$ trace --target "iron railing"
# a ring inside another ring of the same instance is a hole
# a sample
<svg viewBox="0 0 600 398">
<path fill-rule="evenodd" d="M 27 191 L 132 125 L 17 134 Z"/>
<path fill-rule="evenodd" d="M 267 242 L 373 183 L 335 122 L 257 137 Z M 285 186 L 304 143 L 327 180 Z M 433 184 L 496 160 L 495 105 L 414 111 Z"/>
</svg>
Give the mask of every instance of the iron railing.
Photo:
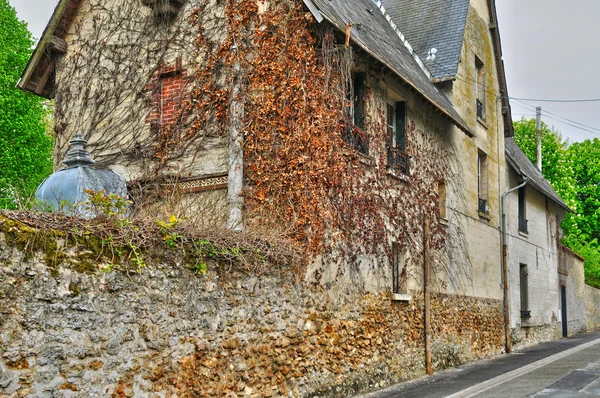
<svg viewBox="0 0 600 398">
<path fill-rule="evenodd" d="M 388 145 L 387 150 L 387 164 L 389 168 L 400 172 L 405 175 L 410 175 L 410 164 L 411 156 L 397 148 L 391 147 L 391 145 Z"/>
<path fill-rule="evenodd" d="M 476 107 L 477 117 L 482 120 L 486 119 L 485 118 L 484 109 L 484 105 L 482 101 L 478 99 L 476 99 Z"/>
<path fill-rule="evenodd" d="M 487 200 L 485 199 L 479 198 L 478 201 L 478 211 L 481 213 L 487 214 Z"/>
<path fill-rule="evenodd" d="M 528 220 L 523 217 L 519 216 L 518 219 L 518 227 L 519 231 L 524 233 L 528 233 Z"/>
<path fill-rule="evenodd" d="M 400 260 L 400 254 L 397 247 L 393 248 L 392 271 L 392 293 L 405 293 L 406 276 L 406 272 L 404 267 Z"/>
</svg>

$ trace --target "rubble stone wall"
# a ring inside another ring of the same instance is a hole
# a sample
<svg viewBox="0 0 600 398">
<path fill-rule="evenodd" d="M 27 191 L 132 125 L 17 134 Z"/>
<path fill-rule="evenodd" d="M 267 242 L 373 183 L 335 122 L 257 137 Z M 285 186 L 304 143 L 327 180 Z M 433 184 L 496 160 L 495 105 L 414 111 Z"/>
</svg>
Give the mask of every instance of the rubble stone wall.
<svg viewBox="0 0 600 398">
<path fill-rule="evenodd" d="M 283 272 L 276 275 L 223 274 L 217 264 L 210 264 L 208 274 L 198 276 L 183 268 L 166 264 L 149 265 L 139 273 L 120 270 L 102 273 L 79 272 L 67 263 L 81 255 L 82 248 L 70 252 L 59 267 L 50 269 L 39 255 L 24 255 L 0 242 L 0 397 L 102 397 L 243 396 L 346 397 L 424 374 L 423 300 L 417 293 L 410 303 L 392 301 L 389 292 L 363 293 L 349 286 L 315 287 L 299 282 L 293 273 Z M 435 295 L 432 299 L 432 352 L 435 370 L 499 353 L 503 345 L 500 301 L 457 296 Z"/>
</svg>

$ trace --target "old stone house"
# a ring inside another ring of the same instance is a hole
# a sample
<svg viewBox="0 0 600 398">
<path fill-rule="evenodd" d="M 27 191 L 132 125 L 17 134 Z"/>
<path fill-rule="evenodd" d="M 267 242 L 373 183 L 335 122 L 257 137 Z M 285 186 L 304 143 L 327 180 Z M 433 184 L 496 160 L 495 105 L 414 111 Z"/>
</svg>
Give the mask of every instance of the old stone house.
<svg viewBox="0 0 600 398">
<path fill-rule="evenodd" d="M 257 219 L 270 225 L 287 224 L 309 248 L 319 238 L 304 274 L 305 289 L 316 298 L 302 301 L 295 309 L 280 303 L 275 306 L 293 314 L 272 321 L 282 328 L 268 333 L 247 332 L 263 342 L 293 326 L 290 319 L 309 317 L 289 344 L 311 356 L 334 348 L 316 343 L 317 339 L 354 325 L 370 337 L 355 340 L 367 348 L 351 370 L 314 361 L 301 372 L 282 371 L 279 382 L 308 394 L 332 385 L 345 385 L 344 394 L 373 387 L 350 381 L 363 373 L 373 380 L 397 381 L 423 373 L 423 340 L 431 341 L 434 369 L 500 352 L 503 348 L 500 196 L 509 183 L 505 167 L 505 139 L 513 135 L 494 2 L 490 0 L 429 1 L 371 0 L 238 1 L 154 0 L 133 1 L 61 0 L 19 83 L 20 88 L 56 100 L 55 160 L 58 169 L 72 134 L 84 135 L 98 167 L 107 167 L 123 175 L 134 189 L 175 185 L 185 201 L 210 197 L 211 210 L 235 228 Z M 432 329 L 423 324 L 424 280 L 430 269 Z M 204 311 L 219 320 L 239 310 L 228 305 Z M 224 329 L 204 316 L 215 341 L 220 341 Z M 267 300 L 297 301 L 296 291 L 283 291 Z M 227 362 L 215 361 L 214 371 L 230 372 Z M 262 307 L 248 298 L 244 311 Z M 311 377 L 322 385 L 304 384 Z"/>
<path fill-rule="evenodd" d="M 499 193 L 503 185 L 503 138 L 512 134 L 494 5 L 485 0 L 452 2 L 450 12 L 444 12 L 443 2 L 394 1 L 376 2 L 362 0 L 356 3 L 307 1 L 305 11 L 312 13 L 314 30 L 336 30 L 338 43 L 346 38 L 355 50 L 349 85 L 354 92 L 353 102 L 345 112 L 366 137 L 345 133 L 343 137 L 362 158 L 363 174 L 377 179 L 380 189 L 391 189 L 395 196 L 412 203 L 403 210 L 415 213 L 413 217 L 391 212 L 387 217 L 383 251 L 390 252 L 396 267 L 380 267 L 376 277 L 363 278 L 369 289 L 391 288 L 393 276 L 400 276 L 395 291 L 419 290 L 422 233 L 399 233 L 393 229 L 422 230 L 421 211 L 431 212 L 432 229 L 448 239 L 432 254 L 441 271 L 435 272 L 441 291 L 498 299 L 502 298 L 497 279 L 500 253 L 499 226 Z M 193 2 L 169 2 L 164 10 L 161 2 L 97 3 L 93 1 L 61 0 L 18 86 L 56 100 L 56 164 L 58 168 L 70 137 L 77 132 L 84 134 L 97 164 L 115 170 L 131 182 L 145 183 L 159 176 L 176 176 L 185 193 L 212 190 L 222 208 L 241 207 L 231 190 L 240 190 L 239 165 L 231 166 L 233 141 L 209 124 L 202 125 L 202 133 L 189 138 L 159 162 L 158 158 L 169 144 L 167 135 L 181 137 L 185 118 L 187 126 L 195 121 L 181 110 L 188 104 L 198 66 L 189 33 L 194 27 L 189 18 L 199 7 Z M 218 43 L 224 34 L 215 17 L 226 11 L 213 3 L 205 9 L 204 27 Z M 350 275 L 336 265 L 331 267 L 317 261 L 308 276 L 320 274 L 322 284 Z M 360 253 L 359 270 L 365 277 L 379 260 L 372 254 Z M 417 185 L 422 179 L 430 197 L 424 206 Z M 389 225 L 391 219 L 404 218 L 403 225 Z M 129 25 L 108 25 L 120 18 Z M 259 15 L 270 8 L 260 3 Z M 412 190 L 417 199 L 401 193 Z"/>
</svg>

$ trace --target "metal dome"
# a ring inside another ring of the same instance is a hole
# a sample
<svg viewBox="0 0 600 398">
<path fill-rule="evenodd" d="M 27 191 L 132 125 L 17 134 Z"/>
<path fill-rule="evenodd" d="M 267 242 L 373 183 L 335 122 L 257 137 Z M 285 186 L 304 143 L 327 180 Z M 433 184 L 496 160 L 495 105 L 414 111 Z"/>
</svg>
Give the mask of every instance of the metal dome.
<svg viewBox="0 0 600 398">
<path fill-rule="evenodd" d="M 98 169 L 91 167 L 94 163 L 89 152 L 85 150 L 86 141 L 79 135 L 75 135 L 70 142 L 72 148 L 67 152 L 66 159 L 62 162 L 67 167 L 47 177 L 38 188 L 35 195 L 36 200 L 40 203 L 42 208 L 58 212 L 89 217 L 94 216 L 86 204 L 90 197 L 83 190 L 91 190 L 96 192 L 104 191 L 106 195 L 115 194 L 126 199 L 127 195 L 126 181 L 114 171 Z"/>
</svg>

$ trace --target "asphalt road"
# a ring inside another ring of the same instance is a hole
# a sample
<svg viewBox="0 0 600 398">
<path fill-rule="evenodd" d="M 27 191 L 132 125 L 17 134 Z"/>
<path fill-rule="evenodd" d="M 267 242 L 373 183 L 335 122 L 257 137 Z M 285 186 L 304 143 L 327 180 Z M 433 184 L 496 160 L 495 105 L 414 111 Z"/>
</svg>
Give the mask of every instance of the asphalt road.
<svg viewBox="0 0 600 398">
<path fill-rule="evenodd" d="M 539 345 L 526 350 L 466 365 L 414 381 L 397 385 L 381 391 L 362 396 L 361 398 L 494 398 L 546 397 L 559 398 L 600 397 L 600 332 L 595 332 Z"/>
</svg>

